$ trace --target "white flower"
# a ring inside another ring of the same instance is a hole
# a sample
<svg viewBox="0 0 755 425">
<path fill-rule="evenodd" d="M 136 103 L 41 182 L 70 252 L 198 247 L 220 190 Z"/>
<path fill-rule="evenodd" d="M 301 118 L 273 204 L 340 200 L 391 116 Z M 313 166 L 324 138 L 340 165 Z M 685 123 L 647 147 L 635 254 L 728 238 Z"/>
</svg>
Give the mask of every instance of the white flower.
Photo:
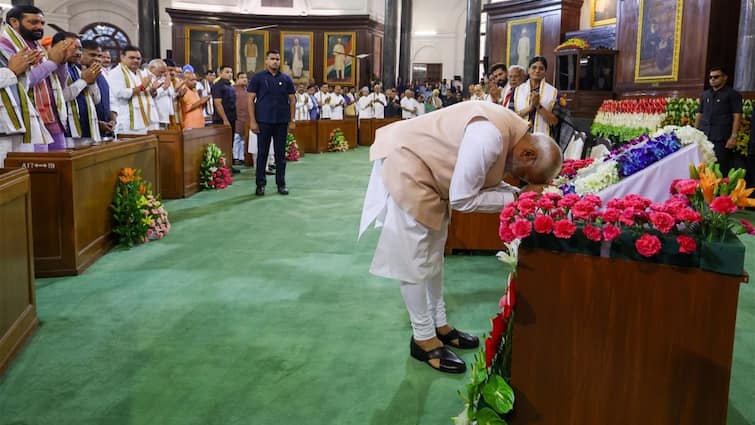
<svg viewBox="0 0 755 425">
<path fill-rule="evenodd" d="M 660 133 L 671 134 L 673 131 L 680 140 L 681 144 L 685 146 L 693 144 L 693 143 L 697 145 L 704 163 L 709 164 L 713 163 L 717 161 L 714 150 L 714 146 L 708 139 L 703 132 L 691 126 L 688 125 L 683 127 L 671 126 L 667 126 L 658 132 Z"/>
<path fill-rule="evenodd" d="M 469 406 L 470 405 L 466 404 L 464 409 L 458 416 L 454 417 L 451 418 L 454 424 L 455 425 L 471 425 L 468 418 L 468 410 Z"/>
<path fill-rule="evenodd" d="M 500 261 L 511 266 L 512 270 L 516 270 L 516 267 L 518 263 L 518 250 L 521 243 L 521 239 L 516 239 L 509 243 L 504 243 L 505 247 L 506 247 L 508 252 L 500 251 L 495 255 Z"/>
<path fill-rule="evenodd" d="M 580 195 L 590 194 L 594 194 L 614 184 L 618 183 L 619 177 L 615 161 L 609 161 L 600 165 L 596 171 L 588 175 L 575 179 L 574 184 L 576 193 Z"/>
<path fill-rule="evenodd" d="M 563 196 L 563 192 L 556 186 L 546 186 L 543 190 L 543 194 L 551 193 L 555 193 L 559 195 Z M 562 184 L 567 182 L 569 180 L 564 180 Z"/>
</svg>

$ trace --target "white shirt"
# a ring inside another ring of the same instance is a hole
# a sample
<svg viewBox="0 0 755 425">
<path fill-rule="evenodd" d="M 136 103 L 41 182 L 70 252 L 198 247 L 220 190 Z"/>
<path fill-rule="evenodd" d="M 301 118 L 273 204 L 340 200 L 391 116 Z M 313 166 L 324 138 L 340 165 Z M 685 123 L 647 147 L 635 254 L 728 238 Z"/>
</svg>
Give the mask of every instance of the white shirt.
<svg viewBox="0 0 755 425">
<path fill-rule="evenodd" d="M 374 118 L 374 114 L 373 107 L 370 103 L 373 99 L 373 94 L 368 94 L 370 95 L 360 97 L 357 104 L 358 108 L 358 113 L 359 119 L 363 119 Z"/>
<path fill-rule="evenodd" d="M 307 93 L 298 93 L 294 96 L 296 97 L 295 112 L 295 121 L 310 120 L 310 116 L 309 112 L 313 107 L 310 97 Z"/>
<path fill-rule="evenodd" d="M 418 108 L 419 104 L 414 98 L 405 97 L 402 98 L 400 103 L 402 108 L 402 116 L 403 119 L 408 119 L 412 118 L 417 117 Z M 404 108 L 411 110 L 409 111 L 403 109 Z M 409 112 L 413 110 L 415 112 Z"/>
<path fill-rule="evenodd" d="M 333 94 L 331 97 L 331 114 L 330 118 L 333 120 L 342 120 L 343 118 L 344 102 L 346 101 L 342 95 L 337 95 Z"/>
<path fill-rule="evenodd" d="M 110 94 L 111 110 L 117 113 L 116 128 L 116 134 L 126 134 L 131 133 L 142 134 L 152 128 L 153 123 L 157 123 L 157 114 L 153 99 L 146 92 L 141 98 L 141 103 L 135 99 L 132 103 L 133 92 L 133 88 L 140 86 L 142 77 L 146 71 L 138 70 L 136 73 L 126 70 L 130 77 L 130 88 L 127 88 L 123 72 L 118 66 L 109 73 L 107 79 L 110 89 Z M 140 105 L 149 110 L 152 115 L 148 115 L 148 122 L 144 122 L 140 109 Z M 133 107 L 133 112 L 134 128 L 130 129 L 130 107 Z"/>
<path fill-rule="evenodd" d="M 157 111 L 158 118 L 158 122 L 164 124 L 168 124 L 170 120 L 169 116 L 174 115 L 174 105 L 175 91 L 171 84 L 166 90 L 161 85 L 157 90 L 154 99 Z"/>
<path fill-rule="evenodd" d="M 0 90 L 3 90 L 7 87 L 9 87 L 18 83 L 17 77 L 13 71 L 6 67 L 2 67 L 0 70 Z M 10 119 L 8 117 L 8 113 L 5 109 L 4 103 L 0 102 L 0 113 L 3 119 L 0 119 L 0 134 L 16 133 L 15 129 L 11 128 L 6 122 L 10 123 Z M 21 115 L 19 112 L 17 115 Z"/>
<path fill-rule="evenodd" d="M 384 119 L 385 117 L 384 112 L 385 106 L 387 102 L 386 96 L 382 93 L 373 93 L 374 98 L 376 102 L 373 104 L 374 118 L 379 119 Z"/>
<path fill-rule="evenodd" d="M 321 108 L 320 111 L 320 118 L 325 119 L 331 119 L 332 110 L 331 105 L 333 101 L 332 94 L 330 93 L 324 93 L 320 91 L 315 94 L 315 98 L 316 98 Z"/>
</svg>

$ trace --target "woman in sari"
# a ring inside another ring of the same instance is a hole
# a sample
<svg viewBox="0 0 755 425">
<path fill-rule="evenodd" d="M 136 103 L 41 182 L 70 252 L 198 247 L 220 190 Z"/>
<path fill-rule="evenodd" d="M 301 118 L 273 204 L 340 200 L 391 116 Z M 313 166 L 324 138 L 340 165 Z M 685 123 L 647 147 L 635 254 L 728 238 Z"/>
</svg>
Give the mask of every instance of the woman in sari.
<svg viewBox="0 0 755 425">
<path fill-rule="evenodd" d="M 537 133 L 541 133 L 551 136 L 551 127 L 558 123 L 558 119 L 553 113 L 553 108 L 558 98 L 558 93 L 556 89 L 545 81 L 545 74 L 547 70 L 547 60 L 541 56 L 536 56 L 530 60 L 528 69 L 529 79 L 528 81 L 518 86 L 514 94 L 515 100 L 515 110 L 521 117 L 529 122 L 530 132 Z"/>
</svg>

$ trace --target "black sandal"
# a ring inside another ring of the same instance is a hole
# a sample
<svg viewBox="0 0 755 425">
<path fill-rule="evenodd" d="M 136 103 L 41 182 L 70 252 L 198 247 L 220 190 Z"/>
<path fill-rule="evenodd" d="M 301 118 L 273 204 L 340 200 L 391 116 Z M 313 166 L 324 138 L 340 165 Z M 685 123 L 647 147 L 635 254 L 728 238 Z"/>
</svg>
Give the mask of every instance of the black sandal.
<svg viewBox="0 0 755 425">
<path fill-rule="evenodd" d="M 452 351 L 448 347 L 444 346 L 428 351 L 423 350 L 412 337 L 410 345 L 410 353 L 413 358 L 426 363 L 431 367 L 442 372 L 451 373 L 464 373 L 466 370 L 466 363 Z M 439 359 L 440 361 L 439 367 L 434 367 L 429 361 L 433 359 Z"/>
<path fill-rule="evenodd" d="M 442 335 L 436 331 L 437 336 L 444 344 L 453 346 L 453 347 L 461 349 L 473 349 L 479 347 L 479 340 L 476 336 L 454 329 L 449 332 L 449 333 Z M 458 343 L 454 345 L 453 340 L 458 340 Z"/>
</svg>

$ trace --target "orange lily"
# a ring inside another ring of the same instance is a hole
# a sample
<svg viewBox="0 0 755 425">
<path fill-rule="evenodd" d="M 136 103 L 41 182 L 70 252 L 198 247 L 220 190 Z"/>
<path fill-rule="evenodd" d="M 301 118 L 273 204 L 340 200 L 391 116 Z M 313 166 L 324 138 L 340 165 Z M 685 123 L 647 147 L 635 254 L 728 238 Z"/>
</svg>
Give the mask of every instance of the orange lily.
<svg viewBox="0 0 755 425">
<path fill-rule="evenodd" d="M 709 204 L 713 199 L 714 193 L 716 188 L 722 179 L 718 178 L 713 170 L 709 169 L 703 164 L 700 167 L 699 173 L 700 187 L 702 191 L 705 201 Z"/>
<path fill-rule="evenodd" d="M 123 170 L 122 168 L 119 178 L 121 182 L 125 184 L 130 182 L 133 181 L 135 176 L 136 170 L 132 168 L 124 168 Z"/>
<path fill-rule="evenodd" d="M 738 207 L 755 207 L 755 199 L 750 199 L 749 196 L 755 189 L 755 188 L 746 188 L 746 184 L 744 179 L 739 179 L 735 188 L 731 191 L 730 197 Z"/>
</svg>

